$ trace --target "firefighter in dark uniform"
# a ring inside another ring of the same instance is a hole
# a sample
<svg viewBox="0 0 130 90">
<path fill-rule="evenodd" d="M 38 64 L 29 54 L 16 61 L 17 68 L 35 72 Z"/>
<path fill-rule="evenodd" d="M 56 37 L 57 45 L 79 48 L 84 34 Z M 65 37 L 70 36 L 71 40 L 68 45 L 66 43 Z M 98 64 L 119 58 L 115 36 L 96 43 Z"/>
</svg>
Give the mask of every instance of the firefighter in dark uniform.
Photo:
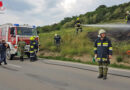
<svg viewBox="0 0 130 90">
<path fill-rule="evenodd" d="M 32 62 L 36 60 L 36 56 L 35 47 L 36 44 L 35 39 L 33 36 L 30 38 L 30 61 L 32 61 Z"/>
<path fill-rule="evenodd" d="M 112 46 L 111 42 L 106 36 L 106 31 L 102 29 L 99 31 L 99 36 L 100 36 L 95 42 L 94 48 L 95 56 L 96 60 L 98 60 L 99 68 L 99 74 L 98 78 L 103 78 L 104 80 L 107 79 L 108 65 L 109 63 L 110 65 L 110 61 L 109 61 L 112 57 Z"/>
<path fill-rule="evenodd" d="M 0 39 L 0 66 L 2 62 L 2 56 L 1 58 L 2 50 L 2 41 Z"/>
<path fill-rule="evenodd" d="M 20 38 L 20 41 L 18 43 L 18 52 L 20 56 L 20 61 L 24 61 L 24 56 L 25 54 L 24 49 L 25 51 L 26 42 L 22 40 L 24 39 L 22 38 Z"/>
<path fill-rule="evenodd" d="M 37 39 L 36 41 L 36 36 L 33 36 L 35 43 L 34 49 L 36 57 L 35 55 L 35 59 L 37 60 L 37 55 L 38 49 L 39 45 L 38 47 L 39 44 Z"/>
<path fill-rule="evenodd" d="M 79 18 L 78 17 L 75 23 L 76 29 L 76 34 L 78 34 L 79 29 L 81 33 L 82 31 L 81 22 Z"/>
<path fill-rule="evenodd" d="M 0 52 L 1 54 L 1 60 L 0 65 L 3 61 L 5 65 L 7 65 L 6 58 L 6 48 L 8 48 L 8 44 L 4 41 L 6 40 L 2 40 L 1 45 L 2 45 L 1 48 Z"/>
<path fill-rule="evenodd" d="M 125 19 L 127 24 L 130 24 L 130 12 L 128 10 L 126 13 L 126 18 Z"/>
<path fill-rule="evenodd" d="M 60 46 L 61 40 L 61 36 L 57 34 L 55 34 L 54 39 L 54 43 L 58 49 Z"/>
</svg>

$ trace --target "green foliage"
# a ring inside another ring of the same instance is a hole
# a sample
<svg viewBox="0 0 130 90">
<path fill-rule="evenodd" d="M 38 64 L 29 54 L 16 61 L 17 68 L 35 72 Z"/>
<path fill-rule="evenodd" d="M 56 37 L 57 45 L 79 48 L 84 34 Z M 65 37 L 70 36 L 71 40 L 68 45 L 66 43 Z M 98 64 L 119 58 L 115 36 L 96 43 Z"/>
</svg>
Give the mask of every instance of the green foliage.
<svg viewBox="0 0 130 90">
<path fill-rule="evenodd" d="M 129 41 L 123 41 L 125 42 L 121 41 L 123 42 L 113 42 L 113 44 L 114 52 L 113 50 L 114 54 L 116 54 L 120 55 L 125 56 L 127 51 L 130 50 L 130 45 Z"/>
<path fill-rule="evenodd" d="M 91 12 L 87 12 L 86 14 L 82 14 L 78 16 L 67 17 L 63 20 L 60 22 L 56 24 L 44 26 L 40 28 L 37 29 L 41 32 L 48 32 L 56 30 L 61 30 L 63 28 L 67 28 L 74 27 L 75 22 L 77 17 L 80 17 L 80 19 L 83 25 L 84 24 L 93 24 L 100 23 L 113 20 L 123 19 L 125 18 L 125 14 L 127 10 L 130 10 L 130 2 L 128 3 L 121 4 L 117 6 L 116 5 L 111 7 L 108 7 L 104 5 L 100 5 L 96 10 Z M 125 20 L 124 21 L 125 23 Z"/>
<path fill-rule="evenodd" d="M 116 61 L 118 62 L 122 62 L 123 61 L 123 57 L 121 56 L 117 56 Z"/>
<path fill-rule="evenodd" d="M 83 28 L 83 30 L 86 30 L 78 35 L 75 34 L 75 29 L 70 28 L 68 29 L 64 29 L 60 31 L 56 31 L 48 33 L 43 33 L 39 34 L 40 38 L 40 45 L 41 43 L 40 49 L 45 50 L 49 50 L 54 52 L 57 51 L 56 46 L 54 44 L 54 37 L 55 33 L 60 34 L 62 39 L 61 46 L 60 50 L 59 50 L 62 56 L 69 55 L 71 56 L 76 55 L 83 55 L 85 53 L 93 55 L 93 44 L 89 39 L 87 36 L 87 32 L 95 30 L 91 28 L 92 29 L 88 28 Z"/>
<path fill-rule="evenodd" d="M 46 26 L 38 28 L 39 31 L 43 33 L 41 33 L 39 34 L 40 38 L 40 42 L 41 46 L 40 45 L 40 50 L 48 50 L 54 52 L 59 52 L 61 56 L 69 56 L 78 55 L 80 56 L 84 54 L 88 54 L 92 56 L 94 56 L 93 49 L 93 42 L 89 39 L 88 35 L 87 37 L 88 32 L 94 32 L 100 28 L 84 27 L 83 28 L 83 32 L 79 34 L 76 37 L 75 31 L 74 24 L 76 20 L 77 16 L 72 16 L 74 17 L 69 18 L 71 17 L 64 18 L 60 23 Z M 130 3 L 126 3 L 118 6 L 107 7 L 103 5 L 99 6 L 96 10 L 96 11 L 85 13 L 87 14 L 81 15 L 79 17 L 83 24 L 98 23 L 105 23 L 103 22 L 112 23 L 121 23 L 125 21 L 125 20 L 121 19 L 125 17 L 124 12 L 130 8 Z M 114 54 L 122 56 L 122 57 L 118 57 L 116 58 L 118 59 L 117 62 L 120 61 L 118 62 L 122 61 L 124 56 L 126 56 L 126 51 L 129 50 L 130 50 L 130 43 L 126 42 L 113 42 L 113 49 Z M 62 39 L 62 40 L 61 46 L 58 51 L 56 47 L 54 44 L 54 37 L 55 33 L 60 34 Z"/>
</svg>

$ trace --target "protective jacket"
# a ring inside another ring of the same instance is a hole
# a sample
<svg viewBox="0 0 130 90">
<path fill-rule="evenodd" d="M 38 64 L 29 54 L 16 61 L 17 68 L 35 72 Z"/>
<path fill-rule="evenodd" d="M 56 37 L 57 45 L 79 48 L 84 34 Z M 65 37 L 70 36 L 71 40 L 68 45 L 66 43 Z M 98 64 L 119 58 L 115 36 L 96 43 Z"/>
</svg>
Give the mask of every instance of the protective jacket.
<svg viewBox="0 0 130 90">
<path fill-rule="evenodd" d="M 81 24 L 80 20 L 77 20 L 75 23 L 76 26 L 79 27 L 81 26 Z"/>
<path fill-rule="evenodd" d="M 58 35 L 54 37 L 55 43 L 56 44 L 60 44 L 61 37 L 59 36 L 61 35 Z"/>
<path fill-rule="evenodd" d="M 107 61 L 108 60 L 108 56 L 111 55 L 112 55 L 112 45 L 110 40 L 106 37 L 102 40 L 99 38 L 95 41 L 94 48 L 94 53 L 97 54 L 97 60 L 100 61 Z"/>
<path fill-rule="evenodd" d="M 126 15 L 126 23 L 129 24 L 130 24 L 130 14 Z"/>
</svg>

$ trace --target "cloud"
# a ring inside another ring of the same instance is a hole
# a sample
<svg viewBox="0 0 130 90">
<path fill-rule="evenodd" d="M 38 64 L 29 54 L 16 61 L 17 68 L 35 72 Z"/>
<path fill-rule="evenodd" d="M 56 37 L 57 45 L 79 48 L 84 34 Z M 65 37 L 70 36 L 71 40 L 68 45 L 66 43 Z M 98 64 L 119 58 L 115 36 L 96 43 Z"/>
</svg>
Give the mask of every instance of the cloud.
<svg viewBox="0 0 130 90">
<path fill-rule="evenodd" d="M 28 2 L 27 3 L 32 5 L 33 6 L 35 7 L 33 8 L 32 9 L 31 11 L 27 11 L 32 14 L 42 13 L 46 7 L 46 3 L 45 0 L 24 0 L 24 2 Z"/>
<path fill-rule="evenodd" d="M 31 10 L 33 6 L 27 3 L 20 0 L 5 0 L 7 1 L 3 1 L 3 2 L 5 6 L 8 10 L 17 11 L 21 11 L 22 12 Z"/>
<path fill-rule="evenodd" d="M 65 0 L 58 5 L 63 8 L 65 12 L 69 12 L 76 6 L 77 0 Z"/>
<path fill-rule="evenodd" d="M 15 23 L 20 22 L 21 23 L 20 19 L 21 18 L 16 15 L 10 14 L 11 13 L 7 13 L 5 14 L 1 14 L 0 20 L 1 20 L 0 24 L 11 23 Z"/>
<path fill-rule="evenodd" d="M 7 9 L 5 13 L 6 14 L 1 14 L 0 20 L 1 20 L 0 24 L 7 22 L 16 23 L 27 23 L 33 25 L 33 24 L 40 25 L 45 25 L 59 22 L 61 20 L 65 17 L 69 17 L 78 15 L 83 14 L 87 12 L 95 10 L 98 6 L 103 4 L 108 6 L 117 5 L 125 2 L 129 2 L 129 0 L 2 0 L 4 4 Z"/>
</svg>

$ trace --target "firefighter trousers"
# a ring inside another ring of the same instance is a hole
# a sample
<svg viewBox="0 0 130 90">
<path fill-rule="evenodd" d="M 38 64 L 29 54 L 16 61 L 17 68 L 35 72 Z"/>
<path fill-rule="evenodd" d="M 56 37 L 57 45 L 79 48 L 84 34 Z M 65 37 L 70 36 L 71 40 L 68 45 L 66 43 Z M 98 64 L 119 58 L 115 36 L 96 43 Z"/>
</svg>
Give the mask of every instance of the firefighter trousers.
<svg viewBox="0 0 130 90">
<path fill-rule="evenodd" d="M 99 68 L 99 75 L 107 76 L 108 68 L 108 63 L 106 62 L 98 62 Z"/>
<path fill-rule="evenodd" d="M 30 54 L 30 61 L 36 61 L 37 57 L 35 52 L 31 53 Z"/>
<path fill-rule="evenodd" d="M 82 27 L 76 27 L 76 33 L 77 35 L 80 29 L 80 32 L 82 32 Z"/>
</svg>

